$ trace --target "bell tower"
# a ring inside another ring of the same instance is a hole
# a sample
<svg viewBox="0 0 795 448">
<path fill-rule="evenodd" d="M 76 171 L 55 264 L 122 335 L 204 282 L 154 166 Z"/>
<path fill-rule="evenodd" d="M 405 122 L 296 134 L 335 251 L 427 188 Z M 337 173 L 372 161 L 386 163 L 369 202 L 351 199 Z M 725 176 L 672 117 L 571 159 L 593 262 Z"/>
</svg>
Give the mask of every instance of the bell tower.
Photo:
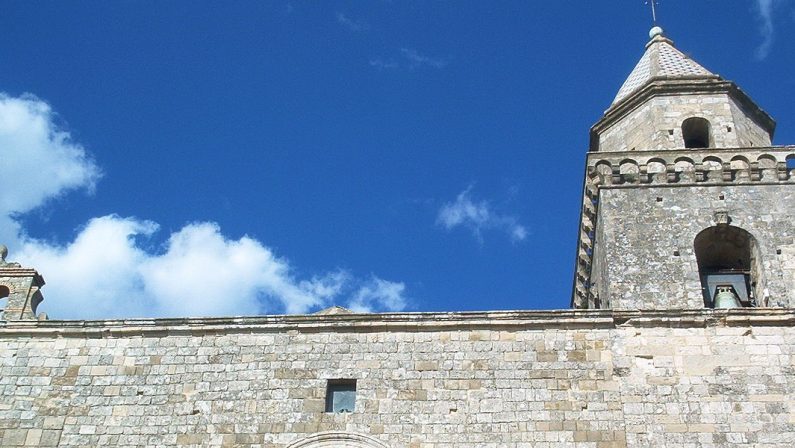
<svg viewBox="0 0 795 448">
<path fill-rule="evenodd" d="M 43 300 L 43 296 L 40 290 L 45 283 L 43 278 L 35 269 L 25 268 L 18 263 L 6 261 L 8 250 L 5 245 L 0 245 L 0 321 L 39 320 L 44 320 L 48 317 L 43 313 L 37 314 L 37 307 Z"/>
<path fill-rule="evenodd" d="M 600 120 L 591 129 L 585 177 L 572 306 L 576 308 L 653 309 L 691 309 L 719 307 L 795 307 L 795 170 L 791 169 L 795 154 L 794 146 L 771 146 L 776 122 L 733 82 L 722 79 L 679 51 L 659 27 L 653 27 L 643 55 Z"/>
</svg>

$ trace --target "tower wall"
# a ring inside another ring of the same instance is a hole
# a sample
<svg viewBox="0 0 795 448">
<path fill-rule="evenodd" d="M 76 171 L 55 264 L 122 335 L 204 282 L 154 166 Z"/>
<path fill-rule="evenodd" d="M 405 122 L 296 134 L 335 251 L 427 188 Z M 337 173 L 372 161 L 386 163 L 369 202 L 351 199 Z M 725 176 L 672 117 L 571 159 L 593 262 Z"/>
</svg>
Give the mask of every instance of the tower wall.
<svg viewBox="0 0 795 448">
<path fill-rule="evenodd" d="M 573 305 L 582 308 L 667 309 L 700 308 L 706 306 L 694 244 L 695 237 L 704 230 L 720 224 L 750 233 L 754 248 L 750 288 L 758 306 L 795 306 L 795 260 L 792 255 L 795 242 L 795 224 L 792 207 L 795 202 L 795 172 L 786 165 L 795 157 L 795 147 L 768 147 L 683 150 L 608 152 L 591 152 L 588 156 Z"/>
<path fill-rule="evenodd" d="M 770 133 L 749 117 L 748 111 L 737 101 L 731 100 L 729 104 L 732 115 L 735 128 L 733 133 L 736 140 L 736 147 L 761 147 L 768 146 L 772 144 Z M 727 144 L 726 147 L 730 147 L 734 145 Z M 725 132 L 725 128 L 720 131 Z"/>
<path fill-rule="evenodd" d="M 656 95 L 625 114 L 603 130 L 599 130 L 598 151 L 616 151 L 682 149 L 685 145 L 682 130 L 684 120 L 691 117 L 701 117 L 710 121 L 712 133 L 710 147 L 721 148 L 759 146 L 770 146 L 771 138 L 768 132 L 751 118 L 737 101 L 725 93 L 703 94 Z"/>
<path fill-rule="evenodd" d="M 600 299 L 616 309 L 697 309 L 705 306 L 694 242 L 700 232 L 716 225 L 715 213 L 727 212 L 733 226 L 743 229 L 753 235 L 758 249 L 756 298 L 759 306 L 795 307 L 795 278 L 788 269 L 791 255 L 781 249 L 795 245 L 795 227 L 790 204 L 795 204 L 795 188 L 778 185 L 734 185 L 694 186 L 621 187 L 602 188 L 599 197 L 599 232 L 596 236 L 595 257 L 607 260 L 602 271 L 592 278 L 598 288 Z"/>
</svg>

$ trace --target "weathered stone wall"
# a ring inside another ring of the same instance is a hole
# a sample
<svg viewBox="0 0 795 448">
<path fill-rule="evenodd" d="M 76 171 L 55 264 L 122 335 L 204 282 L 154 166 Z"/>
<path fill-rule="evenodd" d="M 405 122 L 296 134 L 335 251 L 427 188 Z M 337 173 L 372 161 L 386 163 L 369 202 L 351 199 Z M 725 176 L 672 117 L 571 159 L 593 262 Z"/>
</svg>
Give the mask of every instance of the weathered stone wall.
<svg viewBox="0 0 795 448">
<path fill-rule="evenodd" d="M 328 431 L 367 434 L 390 448 L 471 447 L 719 447 L 728 446 L 789 447 L 795 445 L 795 313 L 791 310 L 740 309 L 669 312 L 570 311 L 265 317 L 261 318 L 103 322 L 20 322 L 0 328 L 0 446 L 244 446 L 285 447 L 313 434 Z M 324 413 L 325 381 L 338 378 L 357 379 L 356 411 L 349 414 Z M 326 441 L 321 446 L 370 446 Z"/>
<path fill-rule="evenodd" d="M 795 243 L 791 244 L 781 246 L 781 253 L 777 255 L 781 263 L 781 266 L 783 278 L 783 283 L 787 289 L 787 297 L 788 303 L 795 303 Z"/>
<path fill-rule="evenodd" d="M 620 151 L 676 149 L 685 147 L 682 131 L 682 124 L 686 118 L 701 117 L 710 121 L 712 133 L 712 147 L 719 148 L 754 146 L 769 146 L 772 138 L 760 125 L 754 122 L 738 103 L 725 93 L 691 95 L 679 93 L 675 95 L 665 95 L 652 97 L 616 121 L 599 135 L 599 151 Z"/>
<path fill-rule="evenodd" d="M 589 280 L 590 284 L 589 286 L 591 294 L 589 294 L 590 302 L 586 307 L 592 309 L 611 308 L 610 297 L 611 297 L 607 288 L 608 282 L 602 280 L 608 278 L 608 270 L 609 263 L 606 250 L 602 250 L 598 245 L 593 252 L 592 257 L 593 261 Z M 605 232 L 604 225 L 604 221 L 597 219 L 595 229 L 591 241 L 603 241 Z"/>
<path fill-rule="evenodd" d="M 692 294 L 700 295 L 693 240 L 699 231 L 716 224 L 715 212 L 727 212 L 733 226 L 745 228 L 758 242 L 757 233 L 764 235 L 768 251 L 752 261 L 757 281 L 756 298 L 772 297 L 769 306 L 793 306 L 795 297 L 795 261 L 792 248 L 795 244 L 795 205 L 791 200 L 795 188 L 795 170 L 788 168 L 787 161 L 795 157 L 795 146 L 782 147 L 610 152 L 592 152 L 588 155 L 572 306 L 579 308 L 600 308 L 611 307 L 656 309 L 704 306 L 695 297 L 682 301 Z M 612 303 L 617 296 L 628 296 L 624 303 Z M 619 289 L 611 289 L 610 284 L 616 284 Z M 692 277 L 675 277 L 675 273 Z M 767 287 L 773 283 L 776 292 Z"/>
<path fill-rule="evenodd" d="M 737 101 L 731 100 L 729 104 L 736 128 L 732 129 L 737 147 L 764 147 L 772 144 L 772 136 L 750 118 L 750 114 Z M 720 130 L 720 133 L 726 132 L 725 136 L 729 134 L 728 129 L 724 128 Z M 727 147 L 733 147 L 727 141 Z"/>
<path fill-rule="evenodd" d="M 594 278 L 602 294 L 607 294 L 612 307 L 624 309 L 692 309 L 705 307 L 694 245 L 695 237 L 703 230 L 715 225 L 715 212 L 727 211 L 732 225 L 744 229 L 756 239 L 762 275 L 757 292 L 757 300 L 764 306 L 795 306 L 790 300 L 792 296 L 792 271 L 782 247 L 795 243 L 795 225 L 792 220 L 795 201 L 795 188 L 789 185 L 732 185 L 698 186 L 690 185 L 686 187 L 668 186 L 620 188 L 605 187 L 600 190 L 598 219 L 604 228 L 594 250 L 604 252 L 609 261 L 603 278 Z"/>
</svg>

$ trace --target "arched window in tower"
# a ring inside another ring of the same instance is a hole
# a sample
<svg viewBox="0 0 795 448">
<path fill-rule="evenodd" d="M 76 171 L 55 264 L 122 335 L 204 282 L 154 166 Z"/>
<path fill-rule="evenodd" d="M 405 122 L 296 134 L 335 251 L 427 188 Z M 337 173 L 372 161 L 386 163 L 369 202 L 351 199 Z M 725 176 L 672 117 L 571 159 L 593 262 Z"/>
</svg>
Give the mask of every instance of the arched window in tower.
<svg viewBox="0 0 795 448">
<path fill-rule="evenodd" d="M 788 171 L 792 171 L 795 170 L 795 154 L 791 154 L 786 157 L 786 166 Z"/>
<path fill-rule="evenodd" d="M 10 291 L 8 287 L 4 285 L 0 285 L 0 314 L 2 314 L 5 309 L 7 305 L 9 294 L 10 296 Z"/>
<path fill-rule="evenodd" d="M 710 129 L 711 127 L 709 121 L 700 117 L 692 117 L 685 120 L 682 124 L 682 133 L 686 149 L 687 148 L 706 148 L 710 147 L 711 141 Z"/>
<path fill-rule="evenodd" d="M 743 229 L 725 224 L 720 224 L 704 230 L 697 235 L 694 242 L 694 248 L 697 259 L 705 306 L 711 308 L 728 308 L 757 306 L 755 291 L 760 289 L 759 263 L 758 248 L 754 237 Z"/>
</svg>

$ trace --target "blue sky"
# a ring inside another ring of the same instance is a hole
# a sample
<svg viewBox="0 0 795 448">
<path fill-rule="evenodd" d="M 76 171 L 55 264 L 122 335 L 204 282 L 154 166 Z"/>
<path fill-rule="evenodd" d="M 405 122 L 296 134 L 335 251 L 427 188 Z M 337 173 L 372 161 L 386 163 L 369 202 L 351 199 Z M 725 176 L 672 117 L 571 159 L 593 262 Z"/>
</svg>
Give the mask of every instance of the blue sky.
<svg viewBox="0 0 795 448">
<path fill-rule="evenodd" d="M 642 53 L 651 20 L 644 1 L 560 2 L 391 1 L 79 2 L 0 1 L 0 195 L 0 239 L 10 247 L 10 259 L 38 268 L 47 281 L 42 308 L 53 318 L 228 315 L 314 311 L 335 304 L 368 311 L 430 311 L 567 308 L 570 298 L 584 160 L 590 126 L 599 118 Z M 707 1 L 662 1 L 659 6 L 660 23 L 678 47 L 710 70 L 736 82 L 778 121 L 775 144 L 795 143 L 795 2 L 789 0 Z"/>
</svg>

